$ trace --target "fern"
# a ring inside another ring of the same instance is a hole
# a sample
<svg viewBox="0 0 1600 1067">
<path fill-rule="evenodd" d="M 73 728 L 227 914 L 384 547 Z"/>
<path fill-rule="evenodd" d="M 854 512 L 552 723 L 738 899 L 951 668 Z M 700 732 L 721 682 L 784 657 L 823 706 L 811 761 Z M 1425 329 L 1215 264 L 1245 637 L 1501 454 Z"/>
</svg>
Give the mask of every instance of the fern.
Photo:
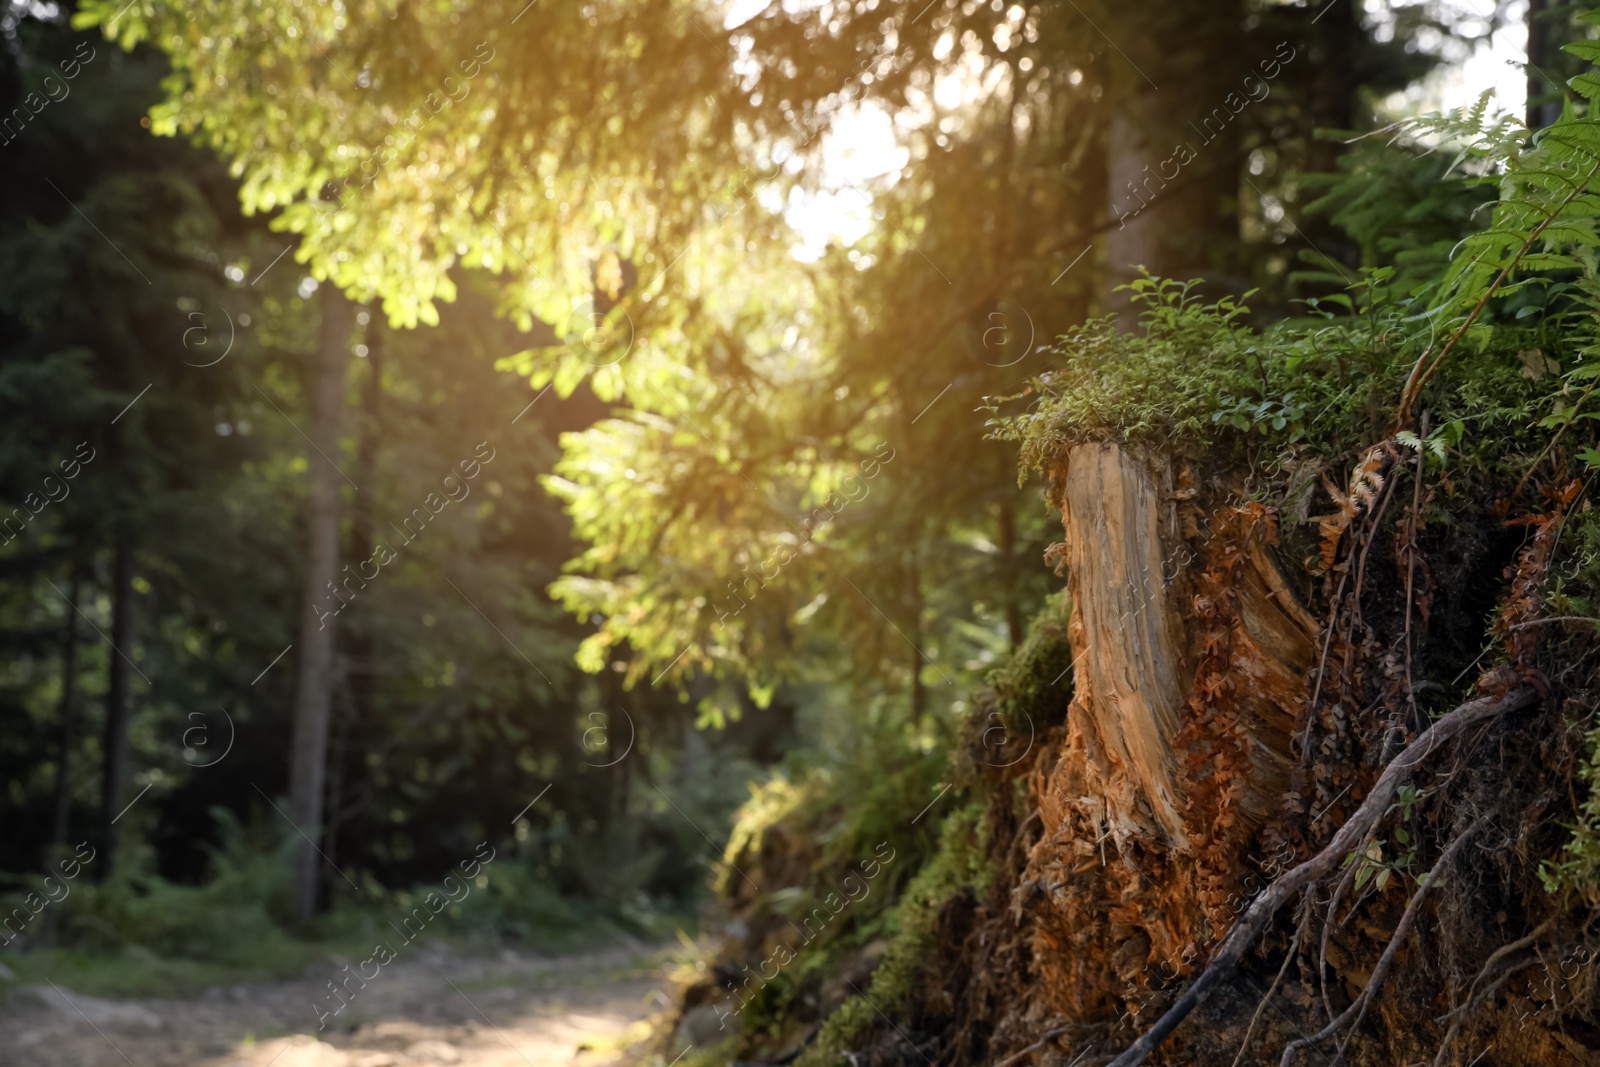
<svg viewBox="0 0 1600 1067">
<path fill-rule="evenodd" d="M 1600 74 L 1589 72 L 1572 79 L 1571 87 L 1588 101 L 1581 115 L 1568 100 L 1559 121 L 1534 135 L 1511 116 L 1489 114 L 1487 92 L 1473 108 L 1453 116 L 1420 119 L 1406 125 L 1410 133 L 1437 138 L 1457 146 L 1459 162 L 1469 159 L 1500 174 L 1500 197 L 1494 206 L 1489 227 L 1462 241 L 1427 314 L 1438 330 L 1435 341 L 1416 362 L 1401 395 L 1397 424 L 1408 427 L 1419 392 L 1462 340 L 1479 339 L 1488 326 L 1480 321 L 1491 299 L 1553 281 L 1552 272 L 1574 271 L 1581 280 L 1575 289 L 1591 320 L 1600 312 L 1600 282 L 1596 276 L 1596 219 L 1600 217 L 1600 120 L 1591 116 L 1600 97 Z M 1569 51 L 1589 61 L 1600 60 L 1600 41 L 1582 41 L 1566 46 Z M 1600 12 L 1582 16 L 1589 25 L 1600 25 Z"/>
</svg>

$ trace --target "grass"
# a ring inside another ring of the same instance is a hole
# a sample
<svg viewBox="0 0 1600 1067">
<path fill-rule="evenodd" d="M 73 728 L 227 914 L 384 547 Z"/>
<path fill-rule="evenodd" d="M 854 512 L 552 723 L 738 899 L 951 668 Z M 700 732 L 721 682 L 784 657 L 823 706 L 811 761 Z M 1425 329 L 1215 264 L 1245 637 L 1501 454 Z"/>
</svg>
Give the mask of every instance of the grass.
<svg viewBox="0 0 1600 1067">
<path fill-rule="evenodd" d="M 24 931 L 30 936 L 0 950 L 10 978 L 0 971 L 0 989 L 49 981 L 95 996 L 185 997 L 215 986 L 293 978 L 318 965 L 370 958 L 381 942 L 401 961 L 432 947 L 470 957 L 512 945 L 542 953 L 567 953 L 618 942 L 627 936 L 657 942 L 691 921 L 683 907 L 607 910 L 603 904 L 562 898 L 510 854 L 484 866 L 465 897 L 447 906 L 408 943 L 399 924 L 437 885 L 392 891 L 369 881 L 359 902 L 345 896 L 307 927 L 287 916 L 288 851 L 250 846 L 240 833 L 230 833 L 213 857 L 212 875 L 203 885 L 178 885 L 153 874 L 148 856 L 130 850 L 127 865 L 106 883 L 94 883 L 85 875 L 71 882 L 71 892 L 39 913 Z M 19 894 L 0 895 L 0 910 L 22 906 Z M 554 981 L 604 982 L 605 978 L 575 975 Z"/>
<path fill-rule="evenodd" d="M 279 944 L 257 946 L 264 951 L 247 962 L 229 963 L 206 960 L 163 957 L 140 946 L 130 946 L 114 953 L 65 948 L 48 948 L 0 957 L 14 973 L 14 981 L 0 983 L 0 990 L 14 984 L 45 984 L 47 979 L 72 990 L 96 996 L 159 997 L 184 997 L 215 986 L 294 977 L 317 964 L 330 962 L 335 956 L 361 955 L 370 947 L 355 943 L 298 942 L 287 939 Z"/>
</svg>

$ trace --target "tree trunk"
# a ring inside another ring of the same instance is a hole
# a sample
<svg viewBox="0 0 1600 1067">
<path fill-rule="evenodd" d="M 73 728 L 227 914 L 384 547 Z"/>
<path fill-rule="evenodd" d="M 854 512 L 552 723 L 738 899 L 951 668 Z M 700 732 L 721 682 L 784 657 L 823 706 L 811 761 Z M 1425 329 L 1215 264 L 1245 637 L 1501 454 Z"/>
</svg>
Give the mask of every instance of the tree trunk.
<svg viewBox="0 0 1600 1067">
<path fill-rule="evenodd" d="M 1561 115 L 1563 85 L 1550 83 L 1545 74 L 1560 57 L 1558 36 L 1549 18 L 1550 0 L 1529 0 L 1526 18 L 1528 68 L 1526 89 L 1525 120 L 1530 129 L 1541 129 L 1553 123 Z"/>
<path fill-rule="evenodd" d="M 1119 26 L 1105 30 L 1119 45 L 1105 54 L 1107 218 L 1116 223 L 1107 234 L 1101 310 L 1119 312 L 1119 328 L 1132 329 L 1127 295 L 1115 289 L 1138 277 L 1141 266 L 1157 276 L 1184 279 L 1214 273 L 1238 238 L 1237 207 L 1240 131 L 1223 102 L 1234 87 L 1231 67 L 1198 58 L 1232 50 L 1243 23 L 1243 8 L 1233 0 L 1198 8 L 1177 5 L 1157 12 L 1122 10 Z M 1175 103 L 1171 98 L 1175 90 L 1183 98 Z"/>
<path fill-rule="evenodd" d="M 927 707 L 926 689 L 922 675 L 924 664 L 923 648 L 922 615 L 923 600 L 920 581 L 920 568 L 914 558 L 910 568 L 911 616 L 909 626 L 911 642 L 909 712 L 911 723 L 921 726 Z"/>
<path fill-rule="evenodd" d="M 346 677 L 344 711 L 336 728 L 330 760 L 326 852 L 329 864 L 337 867 L 341 829 L 351 809 L 345 802 L 346 785 L 360 774 L 359 755 L 367 749 L 358 741 L 362 729 L 370 729 L 372 696 L 375 684 L 374 645 L 369 631 L 360 628 L 346 631 L 344 663 Z M 362 387 L 361 417 L 355 467 L 357 486 L 354 492 L 348 557 L 355 572 L 374 555 L 374 491 L 380 431 L 383 326 L 376 308 L 368 308 L 363 314 L 373 316 L 365 331 L 366 369 Z"/>
<path fill-rule="evenodd" d="M 1070 730 L 1090 735 L 1086 768 L 1100 784 L 1083 792 L 1103 798 L 1106 829 L 1119 844 L 1136 837 L 1188 851 L 1183 814 L 1189 784 L 1176 756 L 1184 709 L 1208 635 L 1194 608 L 1197 598 L 1233 597 L 1238 603 L 1237 618 L 1217 623 L 1233 629 L 1231 669 L 1251 679 L 1250 691 L 1240 695 L 1252 739 L 1250 777 L 1242 807 L 1258 825 L 1270 815 L 1287 782 L 1295 711 L 1305 696 L 1303 674 L 1312 664 L 1318 623 L 1295 601 L 1259 540 L 1252 539 L 1232 588 L 1220 589 L 1212 555 L 1229 536 L 1218 517 L 1199 506 L 1189 473 L 1166 459 L 1139 456 L 1107 443 L 1075 446 L 1053 475 L 1061 496 L 1072 611 L 1069 633 L 1078 667 Z"/>
<path fill-rule="evenodd" d="M 58 846 L 66 844 L 70 827 L 71 791 L 71 766 L 77 731 L 76 703 L 77 649 L 76 606 L 80 600 L 82 583 L 82 565 L 75 558 L 72 567 L 69 589 L 69 604 L 62 639 L 62 688 L 58 715 L 60 728 L 51 843 Z"/>
<path fill-rule="evenodd" d="M 1111 115 L 1107 141 L 1108 216 L 1120 223 L 1108 233 L 1103 309 L 1121 311 L 1128 307 L 1127 295 L 1116 290 L 1137 277 L 1141 266 L 1160 276 L 1172 273 L 1162 240 L 1167 206 L 1159 203 L 1159 189 L 1146 189 L 1147 172 L 1161 163 L 1138 120 L 1120 109 Z M 1118 320 L 1123 328 L 1133 328 L 1125 315 Z M 1145 206 L 1147 197 L 1153 206 Z"/>
<path fill-rule="evenodd" d="M 131 641 L 132 553 L 127 533 L 117 535 L 113 556 L 112 575 L 112 616 L 103 751 L 101 837 L 104 844 L 100 876 L 103 881 L 114 872 L 117 855 L 116 821 L 122 813 L 127 789 L 129 746 L 128 732 Z"/>
<path fill-rule="evenodd" d="M 334 681 L 334 615 L 343 602 L 331 591 L 338 577 L 341 472 L 334 466 L 339 452 L 344 376 L 353 324 L 353 308 L 331 281 L 323 286 L 322 315 L 318 357 L 312 378 L 308 460 L 310 488 L 307 519 L 307 554 L 301 618 L 296 696 L 291 747 L 289 814 L 301 836 L 293 861 L 294 912 L 300 920 L 309 920 L 316 911 L 319 863 L 315 842 L 321 838 L 331 695 Z"/>
</svg>

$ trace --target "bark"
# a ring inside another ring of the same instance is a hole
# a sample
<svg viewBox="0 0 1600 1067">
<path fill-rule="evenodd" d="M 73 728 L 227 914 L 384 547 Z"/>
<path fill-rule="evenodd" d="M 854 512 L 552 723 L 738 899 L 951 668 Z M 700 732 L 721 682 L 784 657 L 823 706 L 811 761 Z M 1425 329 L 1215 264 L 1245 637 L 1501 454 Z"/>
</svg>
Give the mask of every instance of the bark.
<svg viewBox="0 0 1600 1067">
<path fill-rule="evenodd" d="M 128 724 L 132 625 L 131 612 L 133 558 L 128 534 L 118 534 L 113 554 L 112 577 L 112 620 L 103 747 L 101 833 L 104 844 L 100 876 L 103 881 L 114 872 L 117 856 L 117 821 L 126 803 L 129 754 Z"/>
<path fill-rule="evenodd" d="M 1160 204 L 1158 187 L 1145 188 L 1146 171 L 1159 165 L 1160 159 L 1136 117 L 1120 109 L 1111 116 L 1107 140 L 1108 217 L 1121 221 L 1107 236 L 1108 269 L 1105 278 L 1104 307 L 1119 311 L 1127 305 L 1127 296 L 1115 290 L 1137 277 L 1139 266 L 1164 276 L 1173 273 L 1162 242 L 1168 205 Z M 1125 318 L 1118 321 L 1131 329 Z M 1146 207 L 1147 199 L 1156 203 Z"/>
<path fill-rule="evenodd" d="M 1279 171 L 1286 167 L 1305 173 L 1335 173 L 1346 146 L 1337 138 L 1320 139 L 1310 134 L 1314 129 L 1356 130 L 1367 107 L 1362 96 L 1369 79 L 1368 43 L 1362 25 L 1364 14 L 1359 0 L 1339 0 L 1326 7 L 1325 2 L 1304 9 L 1306 26 L 1292 41 L 1297 56 L 1281 76 L 1284 81 L 1303 79 L 1307 118 L 1303 125 L 1303 159 L 1297 164 L 1280 149 Z M 1363 248 L 1324 213 L 1309 217 L 1303 210 L 1304 198 L 1296 197 L 1284 205 L 1309 247 L 1346 264 L 1376 265 Z M 1342 283 L 1301 283 L 1304 292 L 1314 295 L 1343 292 Z M 1273 87 L 1274 97 L 1284 91 Z"/>
<path fill-rule="evenodd" d="M 308 462 L 310 488 L 307 521 L 307 555 L 301 617 L 296 697 L 291 748 L 289 815 L 300 835 L 293 862 L 294 912 L 302 921 L 311 918 L 317 907 L 319 857 L 315 843 L 321 839 L 331 697 L 334 684 L 334 613 L 342 603 L 332 591 L 338 575 L 341 472 L 337 469 L 345 371 L 353 323 L 353 308 L 336 286 L 324 284 L 319 350 L 312 378 Z"/>
<path fill-rule="evenodd" d="M 909 626 L 911 638 L 909 713 L 912 724 L 920 726 L 926 713 L 927 696 L 922 674 L 925 663 L 923 653 L 922 611 L 923 601 L 920 580 L 920 567 L 914 559 L 910 569 L 912 608 Z"/>
<path fill-rule="evenodd" d="M 54 845 L 64 845 L 68 840 L 71 804 L 71 766 L 77 731 L 77 611 L 75 606 L 80 600 L 82 581 L 82 564 L 74 560 L 69 587 L 69 605 L 62 637 L 61 661 L 62 665 L 61 694 L 58 714 L 60 727 L 54 801 L 54 814 L 51 840 Z"/>
<path fill-rule="evenodd" d="M 340 714 L 330 759 L 326 852 L 329 864 L 338 866 L 340 830 L 358 805 L 345 804 L 346 784 L 361 769 L 351 761 L 364 747 L 356 740 L 371 721 L 371 704 L 375 681 L 374 646 L 369 630 L 362 628 L 345 631 L 345 713 Z M 382 397 L 382 325 L 377 308 L 370 308 L 373 318 L 363 339 L 367 347 L 362 393 L 360 434 L 355 463 L 356 486 L 350 527 L 349 572 L 358 575 L 362 564 L 371 559 L 375 548 L 374 499 Z"/>
<path fill-rule="evenodd" d="M 1526 18 L 1528 68 L 1527 72 L 1525 120 L 1530 129 L 1541 129 L 1554 123 L 1560 116 L 1563 85 L 1551 83 L 1545 74 L 1559 57 L 1559 42 L 1549 16 L 1550 6 L 1549 0 L 1529 0 Z"/>
<path fill-rule="evenodd" d="M 1061 477 L 1064 482 L 1063 509 L 1072 615 L 1068 630 L 1076 665 L 1076 692 L 1068 727 L 1079 736 L 1087 788 L 1078 795 L 1097 797 L 1099 819 L 1120 845 L 1135 837 L 1159 840 L 1182 852 L 1187 848 L 1183 817 L 1184 795 L 1171 742 L 1179 730 L 1186 677 L 1182 646 L 1181 608 L 1176 590 L 1162 578 L 1167 556 L 1176 550 L 1176 514 L 1163 505 L 1153 473 L 1135 458 L 1114 446 L 1094 444 L 1073 449 Z"/>
<path fill-rule="evenodd" d="M 1124 312 L 1129 298 L 1115 289 L 1138 277 L 1141 266 L 1157 276 L 1179 279 L 1214 274 L 1224 265 L 1221 254 L 1238 239 L 1237 204 L 1240 163 L 1240 127 L 1223 104 L 1238 78 L 1228 66 L 1190 58 L 1235 50 L 1244 10 L 1232 0 L 1198 9 L 1184 7 L 1117 19 L 1105 29 L 1118 47 L 1105 53 L 1108 114 L 1106 134 L 1107 218 L 1118 223 L 1106 236 L 1107 263 L 1103 278 L 1103 310 Z M 1217 108 L 1229 120 L 1205 125 Z M 1127 314 L 1119 316 L 1119 327 L 1133 328 Z M 1183 98 L 1175 105 L 1170 98 L 1175 90 Z"/>
<path fill-rule="evenodd" d="M 1050 472 L 1051 497 L 1061 508 L 1066 541 L 1049 552 L 1068 574 L 1073 690 L 1065 728 L 1052 761 L 1040 767 L 1034 782 L 1043 833 L 1031 849 L 1021 881 L 1032 901 L 1032 951 L 1045 1009 L 1067 1019 L 1103 1019 L 1127 1009 L 1119 991 L 1189 972 L 1200 947 L 1215 941 L 1233 915 L 1225 878 L 1277 813 L 1289 778 L 1295 713 L 1307 700 L 1306 672 L 1314 663 L 1316 623 L 1292 598 L 1265 545 L 1274 528 L 1266 509 L 1231 503 L 1240 498 L 1224 479 L 1208 478 L 1204 497 L 1184 463 L 1105 443 L 1071 447 Z"/>
</svg>

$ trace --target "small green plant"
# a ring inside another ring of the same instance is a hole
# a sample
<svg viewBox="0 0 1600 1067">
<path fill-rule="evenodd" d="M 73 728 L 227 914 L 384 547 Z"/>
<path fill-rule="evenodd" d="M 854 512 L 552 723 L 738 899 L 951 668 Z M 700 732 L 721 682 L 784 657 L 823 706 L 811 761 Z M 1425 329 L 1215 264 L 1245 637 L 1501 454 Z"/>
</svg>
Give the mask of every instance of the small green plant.
<svg viewBox="0 0 1600 1067">
<path fill-rule="evenodd" d="M 1278 397 L 1254 400 L 1223 396 L 1218 409 L 1211 416 L 1213 422 L 1245 432 L 1284 434 L 1289 442 L 1296 442 L 1304 437 L 1304 418 L 1306 410 L 1303 404 L 1298 403 L 1294 393 L 1290 392 Z"/>
<path fill-rule="evenodd" d="M 1578 807 L 1578 819 L 1571 827 L 1571 837 L 1563 847 L 1558 859 L 1541 863 L 1539 877 L 1549 893 L 1575 897 L 1591 907 L 1600 906 L 1600 725 L 1596 725 L 1586 736 L 1588 758 L 1579 769 L 1579 777 L 1588 787 L 1588 794 Z"/>
<path fill-rule="evenodd" d="M 1418 840 L 1402 825 L 1397 825 L 1393 832 L 1393 849 L 1387 839 L 1375 839 L 1363 850 L 1349 854 L 1341 865 L 1344 870 L 1357 865 L 1354 884 L 1358 892 L 1371 883 L 1375 891 L 1382 891 L 1396 875 L 1404 875 L 1415 869 L 1420 858 Z M 1407 783 L 1400 787 L 1388 811 L 1399 813 L 1398 823 L 1403 824 L 1411 821 L 1420 802 L 1428 794 Z"/>
</svg>

